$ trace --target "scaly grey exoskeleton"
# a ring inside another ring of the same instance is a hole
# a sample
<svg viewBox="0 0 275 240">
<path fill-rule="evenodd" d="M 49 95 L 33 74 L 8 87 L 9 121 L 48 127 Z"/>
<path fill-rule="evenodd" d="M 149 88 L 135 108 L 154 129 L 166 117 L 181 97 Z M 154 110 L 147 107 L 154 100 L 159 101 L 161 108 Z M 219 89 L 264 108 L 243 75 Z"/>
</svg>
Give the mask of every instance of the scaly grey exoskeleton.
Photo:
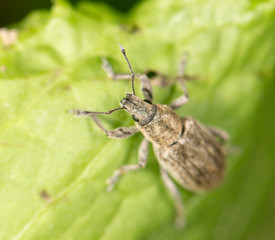
<svg viewBox="0 0 275 240">
<path fill-rule="evenodd" d="M 149 142 L 151 142 L 153 146 L 155 154 L 160 165 L 161 175 L 175 202 L 177 216 L 176 221 L 176 225 L 182 225 L 184 221 L 184 210 L 180 195 L 174 183 L 170 178 L 169 175 L 183 187 L 193 192 L 202 192 L 213 188 L 219 185 L 223 180 L 226 166 L 224 144 L 228 137 L 226 133 L 218 129 L 204 126 L 191 117 L 180 118 L 174 110 L 184 104 L 188 101 L 188 94 L 184 82 L 185 76 L 184 72 L 186 56 L 180 64 L 178 79 L 183 90 L 184 94 L 180 97 L 174 100 L 169 106 L 160 104 L 153 104 L 153 90 L 148 78 L 145 74 L 135 74 L 126 55 L 124 48 L 120 45 L 121 50 L 128 64 L 131 74 L 115 74 L 107 60 L 103 58 L 103 67 L 109 76 L 114 79 L 120 79 L 131 78 L 132 82 L 132 93 L 127 93 L 125 98 L 120 103 L 121 107 L 105 112 L 84 111 L 80 110 L 73 110 L 74 115 L 86 116 L 91 117 L 100 128 L 108 137 L 121 139 L 129 137 L 140 131 L 145 137 L 140 146 L 139 151 L 139 159 L 138 164 L 124 165 L 117 169 L 107 181 L 108 187 L 108 191 L 112 189 L 121 175 L 133 170 L 137 170 L 146 166 L 148 152 Z M 122 127 L 112 130 L 106 130 L 96 115 L 101 114 L 108 114 L 123 109 L 132 115 L 132 117 L 135 122 L 135 126 L 131 127 Z M 135 76 L 139 77 L 145 101 L 135 95 L 134 84 Z"/>
</svg>

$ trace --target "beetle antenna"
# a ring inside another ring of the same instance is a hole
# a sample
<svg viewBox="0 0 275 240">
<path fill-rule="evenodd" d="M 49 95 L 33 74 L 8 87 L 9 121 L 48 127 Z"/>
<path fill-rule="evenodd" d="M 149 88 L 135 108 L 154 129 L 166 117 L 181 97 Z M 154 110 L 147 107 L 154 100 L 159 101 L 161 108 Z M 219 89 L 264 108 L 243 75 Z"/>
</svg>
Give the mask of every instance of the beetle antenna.
<svg viewBox="0 0 275 240">
<path fill-rule="evenodd" d="M 106 112 L 101 112 L 89 111 L 76 109 L 74 110 L 70 110 L 70 114 L 71 113 L 78 116 L 87 116 L 91 115 L 106 114 L 110 114 L 118 110 L 121 110 L 125 108 L 121 107 L 120 108 L 116 108 Z"/>
<path fill-rule="evenodd" d="M 132 87 L 133 95 L 135 95 L 134 83 L 135 73 L 134 73 L 130 63 L 126 55 L 126 52 L 124 48 L 120 43 L 119 45 L 120 49 L 126 61 L 131 72 L 131 77 Z"/>
</svg>

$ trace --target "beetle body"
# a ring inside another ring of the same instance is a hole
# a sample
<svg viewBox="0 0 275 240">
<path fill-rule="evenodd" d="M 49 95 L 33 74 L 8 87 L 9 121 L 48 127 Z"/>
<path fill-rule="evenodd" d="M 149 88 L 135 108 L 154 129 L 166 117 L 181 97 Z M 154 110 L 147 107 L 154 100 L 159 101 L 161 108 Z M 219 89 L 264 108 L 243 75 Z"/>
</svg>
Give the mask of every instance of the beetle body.
<svg viewBox="0 0 275 240">
<path fill-rule="evenodd" d="M 131 74 L 115 74 L 107 60 L 103 58 L 103 67 L 107 74 L 114 79 L 131 78 L 133 93 L 127 93 L 120 103 L 121 107 L 105 112 L 84 111 L 80 110 L 73 110 L 74 115 L 91 117 L 98 126 L 108 137 L 121 139 L 129 137 L 138 132 L 142 133 L 144 137 L 139 149 L 139 159 L 138 164 L 122 165 L 119 169 L 115 170 L 113 174 L 107 181 L 108 186 L 107 190 L 112 190 L 121 175 L 131 171 L 140 169 L 145 167 L 147 162 L 149 142 L 152 143 L 156 157 L 160 165 L 160 172 L 166 186 L 174 198 L 177 216 L 176 221 L 177 226 L 182 226 L 184 221 L 184 209 L 182 204 L 180 195 L 173 181 L 171 181 L 170 176 L 182 186 L 187 189 L 194 192 L 202 192 L 218 186 L 223 180 L 225 172 L 226 162 L 226 156 L 224 148 L 224 144 L 228 137 L 227 133 L 218 129 L 202 125 L 196 120 L 191 117 L 179 117 L 174 110 L 183 105 L 188 101 L 188 94 L 183 80 L 188 78 L 184 74 L 185 60 L 181 62 L 178 79 L 184 94 L 171 102 L 169 106 L 160 104 L 152 104 L 153 92 L 151 84 L 147 76 L 143 74 L 134 74 L 124 48 L 120 45 L 121 50 L 128 64 Z M 97 114 L 109 114 L 118 110 L 124 110 L 130 114 L 135 122 L 135 126 L 131 127 L 122 127 L 112 130 L 107 130 L 98 118 Z M 134 84 L 134 76 L 139 77 L 143 94 L 145 101 L 135 95 Z"/>
<path fill-rule="evenodd" d="M 148 141 L 152 143 L 156 157 L 161 167 L 165 170 L 181 185 L 188 190 L 196 192 L 200 192 L 208 190 L 218 186 L 222 181 L 224 177 L 225 167 L 225 152 L 222 144 L 208 127 L 207 128 L 191 117 L 180 118 L 175 111 L 165 105 L 149 103 L 132 94 L 127 94 L 126 98 L 121 101 L 121 106 L 128 112 L 136 118 L 135 125 Z"/>
</svg>

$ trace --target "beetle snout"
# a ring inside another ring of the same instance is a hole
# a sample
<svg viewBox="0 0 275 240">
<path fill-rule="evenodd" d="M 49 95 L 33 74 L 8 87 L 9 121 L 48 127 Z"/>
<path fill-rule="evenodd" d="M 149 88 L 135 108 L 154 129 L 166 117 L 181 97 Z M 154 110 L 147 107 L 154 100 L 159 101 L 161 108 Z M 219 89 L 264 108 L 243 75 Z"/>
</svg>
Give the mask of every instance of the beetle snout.
<svg viewBox="0 0 275 240">
<path fill-rule="evenodd" d="M 137 104 L 135 103 L 136 101 L 135 96 L 137 99 L 137 97 L 130 93 L 127 93 L 125 98 L 123 98 L 120 102 L 121 107 L 122 107 L 127 111 L 131 113 L 136 110 Z"/>
<path fill-rule="evenodd" d="M 134 101 L 135 103 L 137 99 L 135 98 L 139 98 L 134 95 L 130 93 L 127 93 L 125 98 L 124 98 L 120 101 L 120 105 L 123 107 L 125 107 L 130 104 L 134 104 L 135 106 Z"/>
<path fill-rule="evenodd" d="M 121 101 L 121 104 L 128 102 L 126 101 L 131 101 L 133 96 L 135 96 L 131 93 L 127 93 L 125 99 L 124 97 Z"/>
</svg>

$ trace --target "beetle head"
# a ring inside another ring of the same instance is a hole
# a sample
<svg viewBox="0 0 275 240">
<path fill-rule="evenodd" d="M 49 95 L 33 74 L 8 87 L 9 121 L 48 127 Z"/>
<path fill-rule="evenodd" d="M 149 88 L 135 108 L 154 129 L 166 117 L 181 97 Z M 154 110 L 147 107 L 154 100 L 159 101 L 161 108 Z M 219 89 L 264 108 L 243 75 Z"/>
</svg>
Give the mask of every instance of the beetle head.
<svg viewBox="0 0 275 240">
<path fill-rule="evenodd" d="M 120 104 L 125 110 L 131 114 L 135 122 L 136 121 L 140 126 L 144 126 L 147 124 L 152 121 L 156 114 L 157 109 L 155 105 L 153 104 L 148 100 L 143 100 L 131 93 L 127 93 L 125 99 L 124 97 L 120 103 Z"/>
</svg>

